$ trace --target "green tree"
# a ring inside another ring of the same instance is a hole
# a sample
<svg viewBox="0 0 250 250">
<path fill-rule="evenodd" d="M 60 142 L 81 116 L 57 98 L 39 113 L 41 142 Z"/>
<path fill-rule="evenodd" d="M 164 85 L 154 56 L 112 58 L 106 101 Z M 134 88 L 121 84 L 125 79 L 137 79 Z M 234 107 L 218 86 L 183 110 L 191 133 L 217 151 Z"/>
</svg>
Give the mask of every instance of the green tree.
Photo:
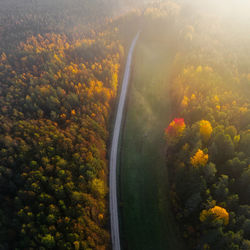
<svg viewBox="0 0 250 250">
<path fill-rule="evenodd" d="M 55 241 L 53 236 L 49 234 L 46 234 L 46 235 L 42 237 L 41 242 L 45 247 L 47 249 L 53 249 L 51 248 L 55 247 Z"/>
</svg>

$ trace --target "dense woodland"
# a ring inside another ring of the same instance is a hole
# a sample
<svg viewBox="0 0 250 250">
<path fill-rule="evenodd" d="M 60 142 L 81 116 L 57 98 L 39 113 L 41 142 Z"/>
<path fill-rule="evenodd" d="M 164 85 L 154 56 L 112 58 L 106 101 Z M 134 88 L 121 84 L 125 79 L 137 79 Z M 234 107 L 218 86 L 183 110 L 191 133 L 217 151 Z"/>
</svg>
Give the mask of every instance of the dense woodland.
<svg viewBox="0 0 250 250">
<path fill-rule="evenodd" d="M 244 32 L 227 21 L 221 22 L 212 16 L 204 16 L 190 10 L 178 17 L 186 31 L 180 33 L 177 52 L 173 68 L 171 87 L 172 113 L 173 119 L 167 127 L 165 133 L 167 148 L 166 158 L 169 172 L 170 192 L 172 207 L 181 228 L 182 235 L 188 244 L 189 249 L 250 249 L 250 191 L 249 187 L 250 179 L 250 104 L 249 100 L 250 74 L 249 68 L 250 62 L 246 55 L 250 49 L 247 37 Z M 228 31 L 231 27 L 230 36 Z"/>
<path fill-rule="evenodd" d="M 11 0 L 0 3 L 0 148 L 0 249 L 110 249 L 109 219 L 107 199 L 108 195 L 108 155 L 109 133 L 112 128 L 112 113 L 114 112 L 120 69 L 127 47 L 138 28 L 138 24 L 149 23 L 154 16 L 152 7 L 144 11 L 135 10 L 127 14 L 118 8 L 114 15 L 114 9 L 120 6 L 129 6 L 126 1 L 82 1 L 78 0 L 70 1 L 59 0 L 51 1 L 19 1 Z"/>
<path fill-rule="evenodd" d="M 129 42 L 136 31 L 142 30 L 141 38 L 149 40 L 157 36 L 158 40 L 171 44 L 176 53 L 172 68 L 171 87 L 172 120 L 165 130 L 166 148 L 166 164 L 168 169 L 171 204 L 183 237 L 189 249 L 240 249 L 245 250 L 250 249 L 250 142 L 250 82 L 249 39 L 246 35 L 247 26 L 241 29 L 235 24 L 196 12 L 184 4 L 178 4 L 174 2 L 158 3 L 119 17 L 124 12 L 114 9 L 120 6 L 128 6 L 134 1 L 109 1 L 93 0 L 89 1 L 71 0 L 35 1 L 12 0 L 0 2 L 0 215 L 0 249 L 110 249 L 109 221 L 107 201 L 108 188 L 107 179 L 108 174 L 107 153 L 111 123 L 110 117 L 114 109 L 122 63 Z"/>
<path fill-rule="evenodd" d="M 107 145 L 109 133 L 110 113 L 117 93 L 118 75 L 123 52 L 123 48 L 117 38 L 117 30 L 112 25 L 108 10 L 101 1 L 61 1 L 17 1 L 3 1 L 0 8 L 0 158 L 0 249 L 107 249 L 110 243 L 107 198 L 108 189 L 107 180 L 108 171 L 107 160 Z"/>
</svg>

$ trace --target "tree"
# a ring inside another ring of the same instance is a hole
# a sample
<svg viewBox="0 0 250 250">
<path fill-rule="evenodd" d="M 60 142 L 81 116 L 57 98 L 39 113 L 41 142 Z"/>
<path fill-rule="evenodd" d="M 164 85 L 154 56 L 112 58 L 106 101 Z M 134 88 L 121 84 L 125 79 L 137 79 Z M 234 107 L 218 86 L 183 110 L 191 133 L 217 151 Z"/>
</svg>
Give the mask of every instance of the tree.
<svg viewBox="0 0 250 250">
<path fill-rule="evenodd" d="M 168 137 L 173 138 L 178 137 L 182 135 L 184 130 L 185 130 L 186 126 L 183 118 L 175 118 L 169 125 L 166 129 L 165 132 L 166 136 L 170 136 Z"/>
<path fill-rule="evenodd" d="M 250 237 L 250 219 L 246 219 L 244 222 L 242 227 L 244 231 L 244 236 L 249 239 Z"/>
<path fill-rule="evenodd" d="M 204 143 L 207 143 L 209 140 L 211 136 L 213 130 L 210 122 L 205 120 L 201 120 L 200 123 L 200 134 Z"/>
<path fill-rule="evenodd" d="M 46 234 L 46 235 L 42 237 L 41 242 L 46 248 L 47 249 L 53 249 L 51 248 L 55 247 L 55 242 L 54 237 L 50 234 Z"/>
<path fill-rule="evenodd" d="M 208 183 L 213 183 L 213 182 L 215 178 L 215 176 L 217 172 L 216 165 L 211 162 L 207 163 L 209 164 L 206 164 L 204 168 L 202 168 L 203 173 L 205 178 Z"/>
<path fill-rule="evenodd" d="M 208 154 L 206 154 L 200 149 L 198 149 L 198 150 L 193 157 L 190 158 L 190 162 L 194 167 L 205 166 L 207 164 L 208 160 Z"/>
<path fill-rule="evenodd" d="M 202 222 L 206 220 L 209 216 L 211 219 L 211 217 L 215 220 L 223 220 L 224 225 L 227 225 L 229 222 L 229 214 L 226 210 L 226 209 L 219 206 L 214 206 L 214 207 L 208 210 L 202 210 L 202 211 L 200 215 L 200 221 Z"/>
<path fill-rule="evenodd" d="M 209 149 L 211 156 L 213 162 L 220 164 L 233 157 L 234 151 L 234 145 L 230 136 L 223 133 L 218 133 L 215 137 L 211 146 Z"/>
<path fill-rule="evenodd" d="M 228 181 L 229 183 L 229 177 L 225 175 L 221 175 L 219 178 L 219 180 L 212 186 L 213 188 L 214 195 L 215 199 L 221 202 L 226 200 L 226 199 L 229 194 Z"/>
<path fill-rule="evenodd" d="M 239 191 L 241 195 L 242 198 L 247 202 L 249 202 L 250 200 L 250 185 L 249 187 L 250 179 L 250 167 L 248 167 L 242 174 L 240 177 L 239 181 L 240 187 Z"/>
</svg>

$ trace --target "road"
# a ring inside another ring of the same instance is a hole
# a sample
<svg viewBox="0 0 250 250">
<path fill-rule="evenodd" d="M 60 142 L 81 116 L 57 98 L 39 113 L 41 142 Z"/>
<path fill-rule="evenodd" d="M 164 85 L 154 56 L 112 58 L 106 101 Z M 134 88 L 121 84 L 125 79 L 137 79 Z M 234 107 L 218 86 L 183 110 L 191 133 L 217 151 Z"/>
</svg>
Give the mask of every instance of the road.
<svg viewBox="0 0 250 250">
<path fill-rule="evenodd" d="M 115 125 L 113 133 L 113 136 L 110 157 L 110 163 L 109 168 L 110 166 L 109 185 L 109 196 L 110 216 L 111 230 L 112 250 L 120 250 L 119 222 L 118 216 L 117 193 L 117 180 L 116 176 L 117 156 L 119 137 L 120 133 L 123 114 L 126 97 L 130 76 L 131 67 L 133 52 L 137 41 L 139 37 L 139 31 L 134 38 L 130 47 L 127 59 L 125 71 L 123 80 L 122 85 L 118 107 L 116 116 Z"/>
</svg>

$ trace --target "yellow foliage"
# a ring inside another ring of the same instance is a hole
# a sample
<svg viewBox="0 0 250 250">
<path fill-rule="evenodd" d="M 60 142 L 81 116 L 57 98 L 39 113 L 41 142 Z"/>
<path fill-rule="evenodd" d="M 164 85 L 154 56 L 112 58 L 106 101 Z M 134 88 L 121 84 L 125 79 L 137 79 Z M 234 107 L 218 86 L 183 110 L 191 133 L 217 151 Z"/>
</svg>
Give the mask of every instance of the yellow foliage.
<svg viewBox="0 0 250 250">
<path fill-rule="evenodd" d="M 190 161 L 192 165 L 196 167 L 201 166 L 205 166 L 207 164 L 208 158 L 208 154 L 206 154 L 200 149 L 198 149 L 198 150 L 194 156 L 190 158 Z"/>
<path fill-rule="evenodd" d="M 98 218 L 99 220 L 103 220 L 104 216 L 101 212 L 99 215 L 98 213 Z"/>
<path fill-rule="evenodd" d="M 63 119 L 66 119 L 66 114 L 62 113 L 64 114 L 62 114 L 59 116 Z"/>
<path fill-rule="evenodd" d="M 204 68 L 205 71 L 209 73 L 213 72 L 213 69 L 211 67 L 207 66 Z"/>
<path fill-rule="evenodd" d="M 219 103 L 220 100 L 218 96 L 216 94 L 213 98 L 213 100 L 215 103 Z"/>
<path fill-rule="evenodd" d="M 189 100 L 187 96 L 184 96 L 182 102 L 181 103 L 181 107 L 184 108 L 188 106 L 189 102 Z"/>
<path fill-rule="evenodd" d="M 220 105 L 216 105 L 216 109 L 219 110 L 221 109 L 221 106 Z"/>
<path fill-rule="evenodd" d="M 200 72 L 204 71 L 203 70 L 202 66 L 198 66 L 196 70 L 196 72 L 200 73 Z"/>
<path fill-rule="evenodd" d="M 235 137 L 234 135 L 234 143 L 238 143 L 240 140 L 240 135 L 236 135 Z"/>
<path fill-rule="evenodd" d="M 213 131 L 212 127 L 210 122 L 206 120 L 201 120 L 200 123 L 200 134 L 204 142 L 206 142 L 210 139 L 212 131 Z"/>
<path fill-rule="evenodd" d="M 76 112 L 73 108 L 73 110 L 71 110 L 71 114 L 74 115 L 76 114 Z"/>
<path fill-rule="evenodd" d="M 208 216 L 213 215 L 214 215 L 216 219 L 222 219 L 224 221 L 224 225 L 227 225 L 229 222 L 229 214 L 226 210 L 226 209 L 219 206 L 214 206 L 214 207 L 208 210 L 203 210 L 200 215 L 200 220 L 201 222 L 205 221 Z"/>
<path fill-rule="evenodd" d="M 58 54 L 54 54 L 54 59 L 59 62 L 61 62 L 61 59 L 56 55 Z"/>
<path fill-rule="evenodd" d="M 28 94 L 25 99 L 27 100 L 25 101 L 31 101 L 31 98 Z"/>
<path fill-rule="evenodd" d="M 67 224 L 68 223 L 70 222 L 70 218 L 69 217 L 65 217 L 64 220 Z"/>
<path fill-rule="evenodd" d="M 226 210 L 226 209 L 223 208 L 218 206 L 216 206 L 212 208 L 211 211 L 214 214 L 219 218 L 223 219 L 224 220 L 224 224 L 227 225 L 229 221 L 229 214 Z"/>
<path fill-rule="evenodd" d="M 118 73 L 116 72 L 112 74 L 112 86 L 116 91 L 118 80 Z"/>
<path fill-rule="evenodd" d="M 202 210 L 202 212 L 200 214 L 200 221 L 203 222 L 205 221 L 209 214 L 209 210 Z"/>
<path fill-rule="evenodd" d="M 35 48 L 37 49 L 35 50 L 37 54 L 41 53 L 41 50 L 39 48 Z"/>
<path fill-rule="evenodd" d="M 95 193 L 99 196 L 103 198 L 105 196 L 106 192 L 106 190 L 104 182 L 102 180 L 95 178 L 94 178 L 92 182 L 92 188 Z"/>
<path fill-rule="evenodd" d="M 248 111 L 247 107 L 240 107 L 239 110 L 241 113 L 246 113 Z"/>
<path fill-rule="evenodd" d="M 79 241 L 76 241 L 72 244 L 74 244 L 75 250 L 79 250 L 80 249 L 80 245 Z"/>
<path fill-rule="evenodd" d="M 192 94 L 190 99 L 192 100 L 196 100 L 196 95 L 194 94 Z"/>
</svg>

